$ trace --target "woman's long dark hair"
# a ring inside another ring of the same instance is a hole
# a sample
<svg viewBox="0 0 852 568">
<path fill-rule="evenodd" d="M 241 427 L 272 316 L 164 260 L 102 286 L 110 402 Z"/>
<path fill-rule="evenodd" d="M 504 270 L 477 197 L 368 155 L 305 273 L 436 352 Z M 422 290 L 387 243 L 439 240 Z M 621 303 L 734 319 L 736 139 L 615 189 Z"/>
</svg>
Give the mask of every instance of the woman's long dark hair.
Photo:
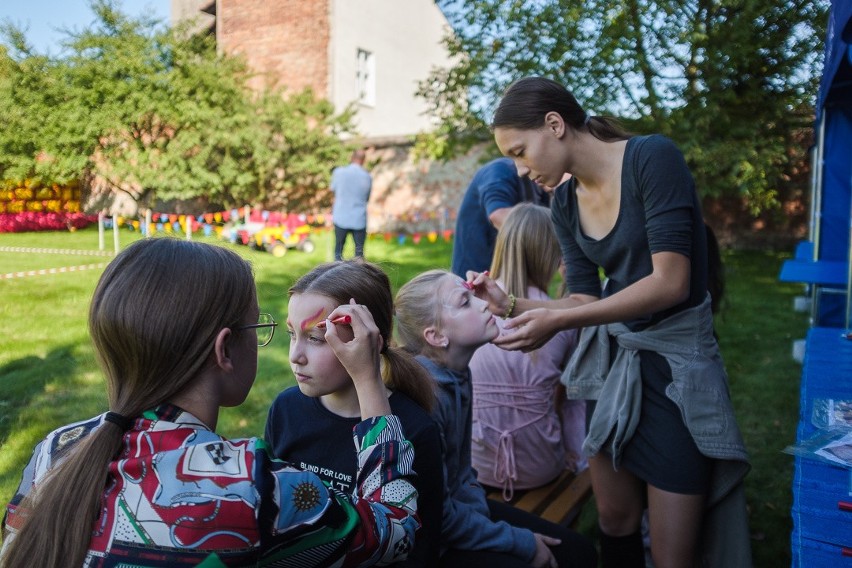
<svg viewBox="0 0 852 568">
<path fill-rule="evenodd" d="M 714 314 L 720 313 L 724 297 L 726 281 L 724 267 L 719 242 L 711 226 L 705 222 L 705 228 L 707 244 L 708 276 L 708 291 L 711 297 L 711 309 Z"/>
<path fill-rule="evenodd" d="M 544 124 L 546 113 L 557 112 L 566 124 L 575 130 L 587 129 L 595 138 L 609 142 L 629 139 L 633 135 L 623 128 L 617 120 L 611 117 L 588 116 L 571 92 L 557 82 L 541 77 L 526 77 L 516 81 L 509 86 L 503 95 L 495 112 L 491 125 L 492 130 L 499 128 L 510 128 L 522 130 L 540 129 Z"/>
</svg>

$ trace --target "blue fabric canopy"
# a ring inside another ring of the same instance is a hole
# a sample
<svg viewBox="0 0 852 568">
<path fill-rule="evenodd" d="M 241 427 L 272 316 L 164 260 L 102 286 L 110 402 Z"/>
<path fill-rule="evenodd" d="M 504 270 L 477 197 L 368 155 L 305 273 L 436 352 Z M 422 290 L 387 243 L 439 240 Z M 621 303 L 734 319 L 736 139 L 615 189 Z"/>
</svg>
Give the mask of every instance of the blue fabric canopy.
<svg viewBox="0 0 852 568">
<path fill-rule="evenodd" d="M 850 57 L 852 40 L 852 0 L 833 0 L 827 29 L 824 70 L 816 105 L 817 131 L 822 140 L 822 177 L 818 187 L 820 208 L 814 212 L 820 228 L 816 260 L 826 263 L 849 263 L 850 255 L 850 210 L 852 203 L 852 61 Z M 847 318 L 846 293 L 837 293 L 824 296 L 819 303 L 819 312 L 816 317 L 817 325 L 844 326 Z M 844 265 L 843 285 L 835 285 L 838 292 L 847 292 L 848 264 Z"/>
<path fill-rule="evenodd" d="M 816 107 L 818 122 L 822 111 L 832 90 L 846 86 L 847 90 L 852 80 L 852 44 L 852 3 L 848 0 L 833 0 L 827 29 L 825 51 L 824 67 Z"/>
<path fill-rule="evenodd" d="M 824 66 L 815 108 L 816 117 L 815 130 L 817 142 L 811 165 L 817 175 L 812 189 L 811 222 L 812 233 L 809 237 L 807 253 L 785 262 L 779 277 L 783 281 L 808 283 L 813 302 L 812 324 L 821 327 L 852 326 L 852 313 L 847 308 L 849 301 L 850 232 L 852 234 L 852 190 L 852 0 L 832 0 L 826 36 Z"/>
<path fill-rule="evenodd" d="M 818 258 L 833 261 L 847 261 L 849 256 L 850 210 L 850 196 L 852 188 L 852 64 L 849 57 L 852 38 L 852 0 L 833 0 L 826 39 L 824 74 L 821 83 L 816 108 L 818 128 L 824 117 L 823 138 L 823 159 L 821 228 Z"/>
</svg>

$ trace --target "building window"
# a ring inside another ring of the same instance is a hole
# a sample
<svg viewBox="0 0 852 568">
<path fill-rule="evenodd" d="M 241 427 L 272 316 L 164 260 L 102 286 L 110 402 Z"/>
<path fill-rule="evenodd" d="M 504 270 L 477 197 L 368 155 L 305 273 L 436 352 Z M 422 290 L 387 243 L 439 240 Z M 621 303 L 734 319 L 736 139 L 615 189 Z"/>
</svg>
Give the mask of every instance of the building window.
<svg viewBox="0 0 852 568">
<path fill-rule="evenodd" d="M 371 106 L 375 106 L 375 58 L 373 53 L 359 48 L 357 51 L 356 76 L 356 86 L 358 101 L 362 104 Z"/>
</svg>

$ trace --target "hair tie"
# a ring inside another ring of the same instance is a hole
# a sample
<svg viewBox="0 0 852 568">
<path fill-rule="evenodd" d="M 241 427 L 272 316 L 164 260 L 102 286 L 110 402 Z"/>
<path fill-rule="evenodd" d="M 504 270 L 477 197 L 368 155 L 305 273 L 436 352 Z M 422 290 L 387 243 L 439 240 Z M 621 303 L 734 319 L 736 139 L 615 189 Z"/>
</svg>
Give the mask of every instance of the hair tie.
<svg viewBox="0 0 852 568">
<path fill-rule="evenodd" d="M 114 424 L 124 431 L 126 431 L 130 429 L 134 421 L 132 419 L 111 411 L 110 411 L 105 414 L 104 420 Z"/>
<path fill-rule="evenodd" d="M 589 124 L 592 117 L 590 117 L 592 116 L 587 114 L 584 119 L 583 124 L 585 126 Z"/>
</svg>

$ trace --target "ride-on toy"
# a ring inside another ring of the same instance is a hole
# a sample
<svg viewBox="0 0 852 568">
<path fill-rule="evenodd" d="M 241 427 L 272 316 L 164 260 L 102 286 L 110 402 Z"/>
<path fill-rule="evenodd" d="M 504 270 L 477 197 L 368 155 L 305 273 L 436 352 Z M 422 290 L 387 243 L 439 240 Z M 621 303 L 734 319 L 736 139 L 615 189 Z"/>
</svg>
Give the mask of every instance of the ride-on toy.
<svg viewBox="0 0 852 568">
<path fill-rule="evenodd" d="M 270 215 L 266 221 L 259 219 L 250 219 L 248 223 L 244 223 L 233 226 L 229 232 L 229 241 L 246 245 L 255 250 L 265 250 L 277 257 L 283 257 L 289 249 L 295 249 L 310 253 L 316 248 L 310 237 L 310 227 L 302 216 L 293 213 L 285 216 L 279 214 L 274 216 Z"/>
</svg>

